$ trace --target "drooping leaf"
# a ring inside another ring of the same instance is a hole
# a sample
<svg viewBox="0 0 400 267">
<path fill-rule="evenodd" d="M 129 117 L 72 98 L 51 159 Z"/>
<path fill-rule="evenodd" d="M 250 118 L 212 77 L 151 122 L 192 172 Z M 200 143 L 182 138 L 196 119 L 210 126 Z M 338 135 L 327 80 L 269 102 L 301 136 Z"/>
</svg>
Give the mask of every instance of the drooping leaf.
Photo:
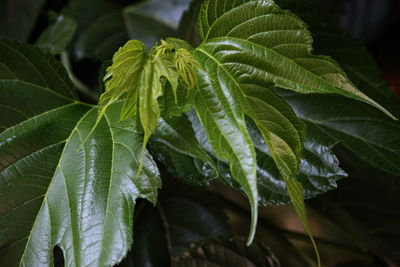
<svg viewBox="0 0 400 267">
<path fill-rule="evenodd" d="M 226 83 L 225 88 L 235 88 L 235 94 L 243 93 L 243 84 L 260 85 L 268 89 L 270 84 L 301 93 L 323 93 L 340 94 L 350 98 L 365 102 L 379 109 L 392 118 L 394 118 L 390 113 L 356 88 L 334 61 L 326 57 L 312 55 L 311 36 L 304 23 L 296 16 L 286 11 L 282 11 L 273 1 L 240 1 L 208 0 L 203 3 L 200 16 L 200 32 L 203 42 L 196 50 L 198 60 L 205 69 L 205 62 L 209 65 L 214 64 L 220 69 L 227 73 L 232 80 L 230 84 Z M 306 217 L 301 184 L 297 181 L 292 172 L 288 172 L 280 158 L 276 157 L 274 150 L 278 148 L 281 143 L 272 144 L 271 139 L 264 136 L 266 142 L 269 146 L 275 161 L 288 187 L 291 200 L 311 238 L 311 234 Z M 230 96 L 238 104 L 243 104 L 236 98 Z M 213 70 L 213 75 L 218 75 L 217 71 Z M 288 149 L 284 155 L 288 159 Z M 211 137 L 210 142 L 213 147 L 213 141 Z M 291 161 L 295 163 L 293 155 Z M 218 81 L 223 81 L 218 76 Z"/>
<path fill-rule="evenodd" d="M 77 102 L 73 88 L 61 64 L 47 54 L 42 53 L 37 49 L 17 42 L 1 40 L 0 45 L 0 80 L 1 106 L 3 110 L 19 114 L 5 119 L 1 118 L 3 130 L 0 134 L 0 215 L 0 265 L 9 266 L 45 266 L 52 265 L 53 257 L 53 248 L 57 245 L 62 249 L 67 266 L 95 265 L 108 266 L 116 264 L 124 257 L 132 242 L 132 216 L 136 198 L 143 197 L 155 203 L 160 182 L 157 167 L 147 152 L 141 176 L 136 176 L 142 147 L 142 137 L 136 129 L 134 120 L 118 121 L 122 103 L 116 102 L 108 108 L 100 122 L 96 123 L 98 108 Z"/>
<path fill-rule="evenodd" d="M 305 139 L 303 155 L 301 159 L 299 172 L 297 180 L 302 184 L 304 198 L 311 198 L 324 193 L 337 187 L 336 181 L 348 176 L 343 170 L 339 168 L 339 164 L 338 160 L 331 150 L 332 147 L 336 142 L 324 136 L 320 136 L 313 130 L 313 126 L 307 124 L 307 134 Z M 274 162 L 259 133 L 251 131 L 251 135 L 256 146 L 258 165 L 258 187 L 260 198 L 259 205 L 267 205 L 286 204 L 290 202 L 286 187 L 279 171 Z"/>
<path fill-rule="evenodd" d="M 198 61 L 203 66 L 204 70 L 198 70 L 198 82 L 194 97 L 193 104 L 197 114 L 207 133 L 212 149 L 219 158 L 230 162 L 230 168 L 233 178 L 242 186 L 244 191 L 248 197 L 252 210 L 252 222 L 249 237 L 249 243 L 254 238 L 256 222 L 257 222 L 257 204 L 258 198 L 256 184 L 256 158 L 254 148 L 246 128 L 245 120 L 243 111 L 240 105 L 240 99 L 234 94 L 240 90 L 235 84 L 234 81 L 217 63 L 208 60 L 209 57 L 194 53 Z"/>
<path fill-rule="evenodd" d="M 65 50 L 67 46 L 71 41 L 73 37 L 77 27 L 77 23 L 73 19 L 63 16 L 59 16 L 55 22 L 55 23 L 51 25 L 41 34 L 35 44 L 42 49 L 49 51 L 53 55 L 59 54 Z"/>
<path fill-rule="evenodd" d="M 291 109 L 283 100 L 272 91 L 270 91 L 256 85 L 249 85 L 243 84 L 242 87 L 245 92 L 245 113 L 252 119 L 259 130 L 268 148 L 285 183 L 289 183 L 289 180 L 296 179 L 299 168 L 303 145 L 304 126 Z"/>
<path fill-rule="evenodd" d="M 0 2 L 0 37 L 3 37 L 25 41 L 28 39 L 31 32 L 34 26 L 39 14 L 45 2 L 44 0 L 5 0 Z"/>
<path fill-rule="evenodd" d="M 304 189 L 303 193 L 305 198 L 311 198 L 324 193 L 337 187 L 336 181 L 348 176 L 339 166 L 338 160 L 331 150 L 332 146 L 337 143 L 335 140 L 324 135 L 320 135 L 319 132 L 312 129 L 313 125 L 307 124 L 307 134 L 305 138 L 303 156 L 301 160 L 299 173 L 297 177 Z M 257 161 L 257 186 L 259 194 L 259 206 L 288 204 L 290 201 L 285 184 L 268 149 L 262 136 L 253 123 L 246 123 L 254 145 L 256 149 Z M 218 169 L 219 177 L 223 182 L 236 188 L 241 189 L 239 184 L 231 177 L 228 164 L 217 159 L 212 150 L 209 144 L 207 135 L 203 126 L 202 126 L 193 112 L 189 112 L 188 117 L 191 122 L 195 132 L 196 137 L 203 148 L 211 155 L 216 162 Z M 210 169 L 200 169 L 204 176 L 208 176 Z"/>
<path fill-rule="evenodd" d="M 175 260 L 173 266 L 180 267 L 186 267 L 207 266 L 214 267 L 221 266 L 244 267 L 276 267 L 280 266 L 279 262 L 269 248 L 260 242 L 255 242 L 250 246 L 246 246 L 243 240 L 235 239 L 229 240 L 217 241 L 200 244 L 186 252 L 180 257 Z"/>
</svg>

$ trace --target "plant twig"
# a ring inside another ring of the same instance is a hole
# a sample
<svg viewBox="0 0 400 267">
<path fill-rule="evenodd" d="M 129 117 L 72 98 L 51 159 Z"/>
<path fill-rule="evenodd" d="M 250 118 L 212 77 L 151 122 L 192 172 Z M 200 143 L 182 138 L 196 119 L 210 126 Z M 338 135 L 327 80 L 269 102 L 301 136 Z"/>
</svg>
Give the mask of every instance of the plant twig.
<svg viewBox="0 0 400 267">
<path fill-rule="evenodd" d="M 97 102 L 98 98 L 97 93 L 91 90 L 73 74 L 73 73 L 69 57 L 66 51 L 61 52 L 61 61 L 64 66 L 66 69 L 69 76 L 69 77 L 75 86 L 79 91 L 80 92 L 94 102 Z"/>
</svg>

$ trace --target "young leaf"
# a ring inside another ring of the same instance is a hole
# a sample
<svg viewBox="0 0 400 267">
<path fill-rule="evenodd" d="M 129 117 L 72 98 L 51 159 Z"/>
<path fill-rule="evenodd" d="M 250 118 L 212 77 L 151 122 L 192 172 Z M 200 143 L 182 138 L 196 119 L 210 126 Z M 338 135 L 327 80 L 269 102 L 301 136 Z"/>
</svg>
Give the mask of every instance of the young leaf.
<svg viewBox="0 0 400 267">
<path fill-rule="evenodd" d="M 138 160 L 142 149 L 142 138 L 132 119 L 119 122 L 119 116 L 122 106 L 119 102 L 110 105 L 101 120 L 96 124 L 98 109 L 76 101 L 75 93 L 61 64 L 38 49 L 12 41 L 1 40 L 0 45 L 0 89 L 1 93 L 0 108 L 20 114 L 1 121 L 3 129 L 0 135 L 0 242 L 0 265 L 9 266 L 34 266 L 53 265 L 53 248 L 57 245 L 63 250 L 66 266 L 114 265 L 124 257 L 132 242 L 132 215 L 136 198 L 143 197 L 155 203 L 157 198 L 157 191 L 161 183 L 156 165 L 147 153 L 141 175 L 136 175 L 140 164 Z"/>
</svg>

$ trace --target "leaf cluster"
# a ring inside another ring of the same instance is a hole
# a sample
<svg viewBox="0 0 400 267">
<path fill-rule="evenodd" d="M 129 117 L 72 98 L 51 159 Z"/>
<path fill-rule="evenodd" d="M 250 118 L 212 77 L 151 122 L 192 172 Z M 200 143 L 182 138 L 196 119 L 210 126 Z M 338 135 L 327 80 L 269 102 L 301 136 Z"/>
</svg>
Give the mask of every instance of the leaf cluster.
<svg viewBox="0 0 400 267">
<path fill-rule="evenodd" d="M 169 188 L 170 175 L 192 185 L 207 185 L 215 179 L 244 192 L 250 204 L 251 223 L 247 246 L 254 241 L 260 206 L 291 203 L 312 243 L 320 266 L 319 252 L 309 224 L 304 200 L 336 188 L 336 182 L 346 176 L 331 148 L 339 143 L 373 166 L 399 176 L 400 126 L 395 116 L 399 114 L 395 102 L 381 90 L 386 87 L 379 76 L 371 58 L 356 41 L 321 22 L 321 18 L 292 6 L 298 15 L 283 9 L 272 0 L 215 0 L 193 1 L 189 8 L 187 1 L 152 1 L 121 8 L 118 4 L 102 0 L 88 16 L 75 10 L 92 7 L 92 1 L 71 0 L 61 16 L 37 39 L 36 47 L 7 39 L 0 40 L 0 210 L 0 264 L 7 266 L 50 266 L 54 260 L 53 247 L 60 247 L 67 266 L 113 266 L 125 259 L 121 266 L 159 265 L 196 266 L 201 263 L 228 266 L 279 266 L 278 260 L 270 249 L 258 241 L 248 248 L 241 239 L 226 240 L 230 235 L 225 215 L 229 208 L 211 205 L 221 202 L 219 198 L 182 193 L 191 189 L 174 184 L 180 191 Z M 87 57 L 104 59 L 127 39 L 125 28 L 131 36 L 142 40 L 129 40 L 114 53 L 112 60 L 103 66 L 99 76 L 100 94 L 98 104 L 93 105 L 80 101 L 79 94 L 93 94 L 73 75 L 67 51 L 72 51 L 76 58 Z M 113 36 L 93 51 L 93 45 L 109 31 Z M 364 243 L 380 253 L 382 246 L 374 239 Z M 326 201 L 312 205 L 320 210 L 323 203 L 334 209 L 328 195 Z M 344 214 L 330 220 L 351 224 Z M 157 196 L 162 183 L 166 184 L 165 195 Z M 290 7 L 291 1 L 276 1 L 281 5 Z M 47 52 L 61 56 L 62 64 Z M 126 256 L 135 238 L 133 253 Z M 154 243 L 161 243 L 154 252 L 150 249 Z M 173 11 L 180 16 L 163 15 Z M 145 203 L 140 198 L 150 201 L 155 207 Z M 169 35 L 186 39 L 165 38 Z M 196 233 L 188 230 L 194 224 Z M 94 21 L 96 14 L 103 14 Z"/>
</svg>

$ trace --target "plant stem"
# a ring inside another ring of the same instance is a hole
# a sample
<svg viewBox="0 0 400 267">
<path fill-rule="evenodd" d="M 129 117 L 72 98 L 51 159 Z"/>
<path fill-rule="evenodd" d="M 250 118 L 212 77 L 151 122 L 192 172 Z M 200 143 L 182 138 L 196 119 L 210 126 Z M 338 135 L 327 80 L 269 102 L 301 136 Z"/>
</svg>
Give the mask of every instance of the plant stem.
<svg viewBox="0 0 400 267">
<path fill-rule="evenodd" d="M 65 51 L 64 50 L 61 54 L 61 61 L 64 66 L 66 69 L 69 76 L 69 77 L 75 86 L 80 92 L 91 100 L 97 103 L 98 97 L 96 92 L 94 92 L 89 88 L 74 75 L 72 69 L 69 57 L 67 52 Z"/>
<path fill-rule="evenodd" d="M 170 257 L 170 260 L 172 264 L 173 258 L 172 241 L 169 229 L 169 224 L 166 216 L 162 207 L 160 203 L 158 203 L 157 208 L 158 208 L 161 219 L 164 226 L 164 228 L 166 236 L 167 245 Z"/>
</svg>

